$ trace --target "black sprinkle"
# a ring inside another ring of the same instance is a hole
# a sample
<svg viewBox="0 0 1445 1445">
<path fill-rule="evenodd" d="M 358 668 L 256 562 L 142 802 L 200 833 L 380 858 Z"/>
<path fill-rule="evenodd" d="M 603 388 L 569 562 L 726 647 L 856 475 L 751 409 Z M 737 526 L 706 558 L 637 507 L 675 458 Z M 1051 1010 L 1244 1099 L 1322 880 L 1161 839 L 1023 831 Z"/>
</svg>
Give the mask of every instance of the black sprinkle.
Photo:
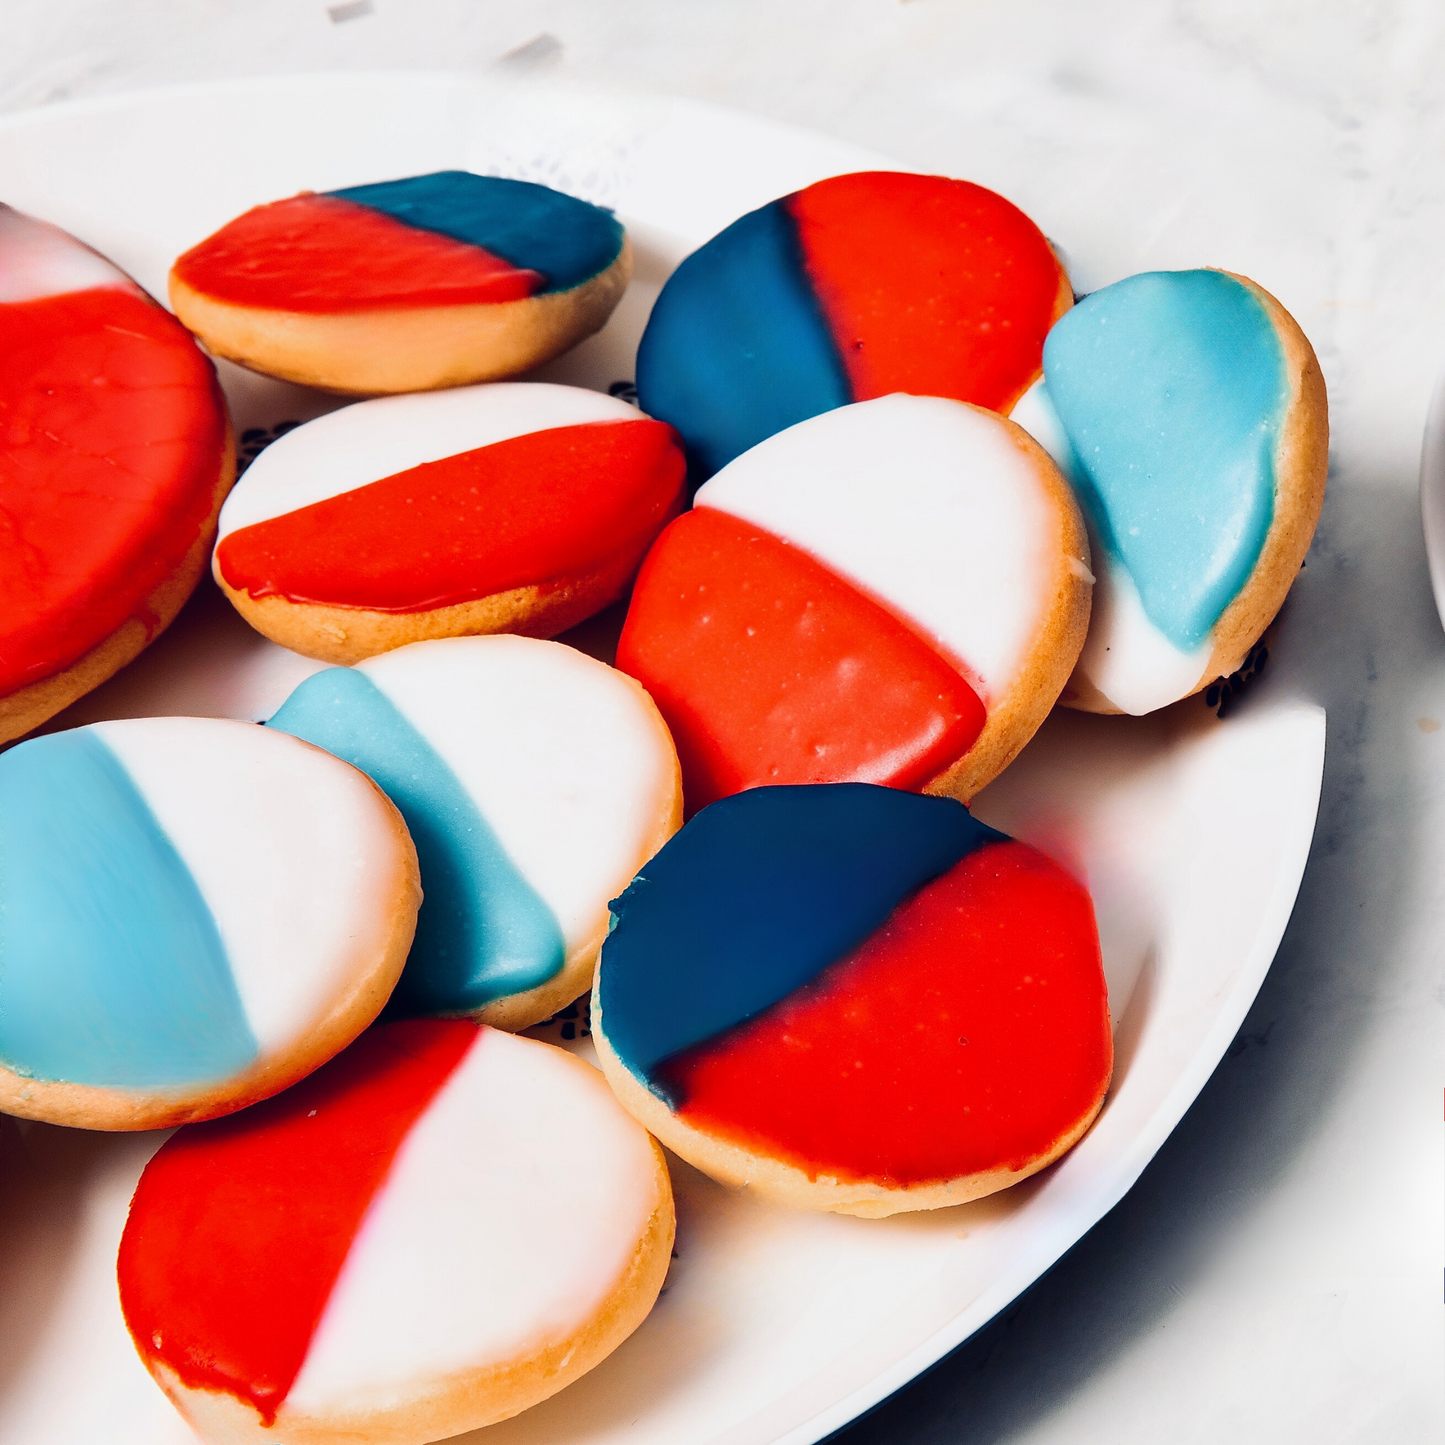
<svg viewBox="0 0 1445 1445">
<path fill-rule="evenodd" d="M 620 380 L 610 384 L 608 388 L 608 394 L 612 396 L 623 400 L 635 406 L 638 404 L 638 393 L 634 381 Z"/>
</svg>

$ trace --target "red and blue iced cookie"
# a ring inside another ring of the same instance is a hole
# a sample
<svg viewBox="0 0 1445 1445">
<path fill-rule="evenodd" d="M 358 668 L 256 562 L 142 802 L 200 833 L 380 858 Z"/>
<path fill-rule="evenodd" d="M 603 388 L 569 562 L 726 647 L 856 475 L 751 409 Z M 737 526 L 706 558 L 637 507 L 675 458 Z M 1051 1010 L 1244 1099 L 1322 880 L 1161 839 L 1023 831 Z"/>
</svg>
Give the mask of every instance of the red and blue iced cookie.
<svg viewBox="0 0 1445 1445">
<path fill-rule="evenodd" d="M 541 185 L 455 170 L 319 193 L 306 193 L 249 210 L 179 257 L 170 274 L 170 298 L 177 315 L 213 352 L 263 373 L 326 389 L 357 394 L 423 390 L 517 375 L 559 354 L 603 326 L 630 280 L 631 252 L 622 227 L 610 212 Z"/>
<path fill-rule="evenodd" d="M 1083 1136 L 1102 1104 L 1112 1071 L 1112 1039 L 1092 901 L 1080 885 L 1044 855 L 977 822 L 960 803 L 865 785 L 758 788 L 712 805 L 683 827 L 613 905 L 616 923 L 602 951 L 592 1013 L 593 1033 L 607 1078 L 626 1107 L 668 1147 L 711 1176 L 786 1203 L 874 1217 L 959 1203 L 1013 1184 L 1056 1159 Z"/>
<path fill-rule="evenodd" d="M 447 639 L 415 644 L 347 668 L 330 668 L 302 682 L 268 724 L 314 743 L 366 772 L 398 806 L 416 843 L 425 898 L 405 971 L 391 1002 L 392 1012 L 470 1017 L 515 1031 L 540 1022 L 587 991 L 609 922 L 608 903 L 680 825 L 681 793 L 675 750 L 655 706 L 633 679 L 564 644 L 510 636 Z"/>
<path fill-rule="evenodd" d="M 969 797 L 1006 766 L 1039 726 L 1070 674 L 1086 631 L 1091 580 L 1085 529 L 1069 487 L 1043 450 L 1018 427 L 995 413 L 947 399 L 896 395 L 829 411 L 779 433 L 738 458 L 698 490 L 695 507 L 663 532 L 638 576 L 616 663 L 643 683 L 658 705 L 678 747 L 689 811 L 741 789 L 765 784 L 862 781 Z"/>
<path fill-rule="evenodd" d="M 0 743 L 22 735 L 109 677 L 139 653 L 174 617 L 204 571 L 220 504 L 234 476 L 234 452 L 226 410 L 212 366 L 182 327 L 125 275 L 94 251 L 58 229 L 0 204 Z"/>
<path fill-rule="evenodd" d="M 1049 449 L 1074 485 L 1092 530 L 1097 583 L 1088 639 L 1063 701 L 1096 712 L 1148 713 L 1235 671 L 1278 611 L 1305 558 L 1322 505 L 1328 462 L 1328 406 L 1323 378 L 1310 343 L 1283 307 L 1255 283 L 1219 270 L 1138 274 L 1089 295 L 1054 326 L 1044 347 L 1044 375 L 1012 413 Z"/>
<path fill-rule="evenodd" d="M 552 1046 L 460 1021 L 409 1021 L 377 1026 L 328 1066 L 281 1096 L 233 1118 L 182 1130 L 150 1161 L 133 1198 L 118 1260 L 121 1304 L 136 1347 L 157 1381 L 204 1440 L 281 1445 L 419 1445 L 504 1419 L 552 1394 L 596 1365 L 642 1321 L 656 1299 L 668 1266 L 675 1224 L 670 1187 L 660 1150 L 616 1102 L 596 1069 Z"/>
<path fill-rule="evenodd" d="M 696 477 L 704 478 L 777 431 L 832 408 L 896 392 L 951 397 L 1006 413 L 1040 373 L 1044 336 L 1073 299 L 1068 279 L 1045 237 L 1018 208 L 991 191 L 957 179 L 890 172 L 864 172 L 822 181 L 741 217 L 682 263 L 659 295 L 638 352 L 636 380 L 643 408 L 679 428 Z"/>
<path fill-rule="evenodd" d="M 536 383 L 507 383 L 362 402 L 309 422 L 274 442 L 247 471 L 222 513 L 213 571 L 222 589 L 250 624 L 285 647 L 329 662 L 348 663 L 423 639 L 505 631 L 552 637 L 621 596 L 653 539 L 682 505 L 686 465 L 674 431 L 614 397 L 578 388 Z"/>
<path fill-rule="evenodd" d="M 230 1112 L 283 1089 L 337 1053 L 377 1016 L 395 985 L 412 939 L 420 897 L 415 851 L 398 811 L 362 773 L 317 748 L 248 723 L 197 718 L 154 718 L 101 723 L 26 741 L 0 758 L 0 1112 L 99 1130 L 157 1128 Z"/>
</svg>

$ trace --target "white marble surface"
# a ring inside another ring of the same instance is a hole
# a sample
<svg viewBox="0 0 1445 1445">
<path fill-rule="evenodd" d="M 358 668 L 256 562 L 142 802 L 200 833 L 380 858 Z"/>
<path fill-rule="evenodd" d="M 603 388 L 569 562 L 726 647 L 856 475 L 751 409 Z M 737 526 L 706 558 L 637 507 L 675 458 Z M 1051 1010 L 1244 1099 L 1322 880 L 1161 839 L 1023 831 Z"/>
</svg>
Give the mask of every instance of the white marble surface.
<svg viewBox="0 0 1445 1445">
<path fill-rule="evenodd" d="M 509 69 L 707 98 L 818 129 L 999 188 L 1024 205 L 1063 247 L 1083 289 L 1145 267 L 1213 264 L 1248 273 L 1279 295 L 1316 342 L 1330 387 L 1334 432 L 1331 484 L 1320 532 L 1277 639 L 1270 667 L 1329 708 L 1331 730 L 1319 834 L 1292 925 L 1254 1010 L 1216 1076 L 1132 1194 L 1024 1299 L 931 1374 L 845 1434 L 849 1445 L 1091 1445 L 1108 1441 L 1272 1445 L 1434 1441 L 1442 1437 L 1442 1013 L 1445 991 L 1445 637 L 1431 605 L 1415 493 L 1420 438 L 1433 379 L 1445 361 L 1445 12 L 1438 0 L 1180 0 L 1176 4 L 1062 0 L 790 0 L 361 0 L 328 9 L 320 0 L 5 0 L 0 7 L 0 110 L 161 83 L 265 72 L 390 66 Z"/>
</svg>

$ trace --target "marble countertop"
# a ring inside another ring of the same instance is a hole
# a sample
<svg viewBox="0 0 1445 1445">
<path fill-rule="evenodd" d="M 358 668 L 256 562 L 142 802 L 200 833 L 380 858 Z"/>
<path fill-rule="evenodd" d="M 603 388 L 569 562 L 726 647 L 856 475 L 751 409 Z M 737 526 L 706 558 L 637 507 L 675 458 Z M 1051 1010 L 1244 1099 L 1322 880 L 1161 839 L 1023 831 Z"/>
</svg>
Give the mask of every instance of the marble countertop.
<svg viewBox="0 0 1445 1445">
<path fill-rule="evenodd" d="M 705 98 L 819 130 L 997 188 L 1022 205 L 1062 245 L 1081 290 L 1139 269 L 1213 264 L 1250 275 L 1281 297 L 1316 344 L 1329 386 L 1333 428 L 1329 495 L 1314 547 L 1282 621 L 1270 666 L 1328 708 L 1330 734 L 1318 833 L 1293 920 L 1255 1007 L 1213 1079 L 1133 1192 L 1042 1281 L 943 1364 L 840 1437 L 850 1445 L 1089 1445 L 1093 1442 L 1410 1445 L 1442 1438 L 1442 1085 L 1445 1081 L 1445 638 L 1431 602 L 1415 494 L 1420 441 L 1433 381 L 1445 363 L 1445 13 L 1438 0 L 1098 0 L 1088 7 L 1062 0 L 633 0 L 624 6 L 556 0 L 6 0 L 0 12 L 0 111 L 177 81 L 284 71 L 403 67 L 509 71 Z M 1053 217 L 1091 216 L 1061 235 Z"/>
</svg>

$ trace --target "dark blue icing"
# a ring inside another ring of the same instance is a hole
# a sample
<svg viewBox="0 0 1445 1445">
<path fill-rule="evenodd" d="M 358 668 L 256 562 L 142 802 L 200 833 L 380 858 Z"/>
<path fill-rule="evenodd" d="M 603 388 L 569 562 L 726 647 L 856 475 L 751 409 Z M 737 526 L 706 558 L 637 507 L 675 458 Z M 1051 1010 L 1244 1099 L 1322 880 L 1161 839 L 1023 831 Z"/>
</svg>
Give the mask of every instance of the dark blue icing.
<svg viewBox="0 0 1445 1445">
<path fill-rule="evenodd" d="M 661 1093 L 651 1075 L 665 1059 L 753 1017 L 802 986 L 873 934 L 899 903 L 977 848 L 1005 837 L 974 819 L 957 801 L 857 783 L 756 788 L 721 800 L 700 811 L 641 871 L 612 907 L 615 923 L 603 947 L 598 988 L 603 1029 L 610 1045 L 635 1077 Z"/>
<path fill-rule="evenodd" d="M 0 755 L 0 1063 L 25 1076 L 85 1085 L 141 1088 L 196 1084 L 229 1077 L 249 1067 L 259 1052 L 212 915 L 187 867 L 121 763 L 94 731 L 83 728 L 33 740 Z"/>
<path fill-rule="evenodd" d="M 568 291 L 609 267 L 617 258 L 624 240 L 623 227 L 608 211 L 542 185 L 460 171 L 442 172 L 347 188 L 326 194 L 370 207 L 407 224 L 482 248 L 515 266 L 540 272 L 546 280 L 542 292 Z"/>
<path fill-rule="evenodd" d="M 516 867 L 454 772 L 378 687 L 359 670 L 334 667 L 298 685 L 268 725 L 314 743 L 366 772 L 398 806 L 416 845 L 424 895 L 412 949 L 389 1008 L 395 1014 L 461 1014 L 544 983 L 560 970 L 565 960 L 564 940 L 554 915 Z"/>
<path fill-rule="evenodd" d="M 795 223 L 782 200 L 745 215 L 683 261 L 657 298 L 637 354 L 636 381 L 642 411 L 674 426 L 683 437 L 695 477 L 700 481 L 777 431 L 852 401 L 844 366 L 807 279 Z"/>
<path fill-rule="evenodd" d="M 1173 644 L 1187 651 L 1199 646 L 1247 579 L 1259 557 L 1274 514 L 1275 452 L 1290 393 L 1283 352 L 1275 327 L 1261 302 L 1242 283 L 1218 271 L 1143 273 L 1089 295 L 1054 324 L 1044 347 L 1045 386 L 1078 461 L 1081 498 L 1103 544 L 1133 577 L 1146 615 Z"/>
</svg>

